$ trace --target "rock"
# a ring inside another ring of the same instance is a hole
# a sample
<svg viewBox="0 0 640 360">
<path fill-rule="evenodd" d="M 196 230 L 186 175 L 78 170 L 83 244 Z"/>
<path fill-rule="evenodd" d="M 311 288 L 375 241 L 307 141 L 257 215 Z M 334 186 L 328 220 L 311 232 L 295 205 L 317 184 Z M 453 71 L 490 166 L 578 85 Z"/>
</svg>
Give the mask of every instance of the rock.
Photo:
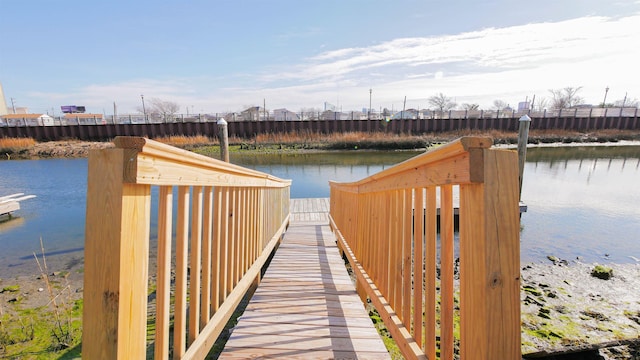
<svg viewBox="0 0 640 360">
<path fill-rule="evenodd" d="M 558 305 L 553 309 L 559 313 L 564 314 L 568 313 L 568 310 L 566 306 L 562 305 Z"/>
<path fill-rule="evenodd" d="M 589 310 L 585 310 L 580 312 L 581 315 L 600 321 L 609 321 L 610 319 L 608 317 L 601 313 L 594 311 Z"/>
<path fill-rule="evenodd" d="M 534 304 L 538 306 L 543 306 L 544 304 L 544 303 L 531 296 L 527 295 L 523 302 L 528 305 L 529 304 Z"/>
<path fill-rule="evenodd" d="M 17 292 L 20 290 L 20 286 L 18 285 L 10 285 L 12 286 L 7 286 L 3 288 L 0 292 L 0 293 L 11 292 Z"/>
<path fill-rule="evenodd" d="M 38 288 L 38 292 L 42 292 L 45 290 L 42 288 Z"/>
<path fill-rule="evenodd" d="M 535 296 L 543 296 L 542 291 L 541 291 L 534 287 L 530 285 L 524 285 L 523 287 L 523 291 Z"/>
<path fill-rule="evenodd" d="M 550 309 L 545 307 L 543 307 L 539 309 L 538 316 L 547 319 L 551 319 L 550 313 Z"/>
<path fill-rule="evenodd" d="M 604 280 L 609 280 L 613 275 L 613 270 L 612 268 L 601 265 L 597 265 L 592 269 L 591 274 L 591 276 L 594 277 Z"/>
</svg>

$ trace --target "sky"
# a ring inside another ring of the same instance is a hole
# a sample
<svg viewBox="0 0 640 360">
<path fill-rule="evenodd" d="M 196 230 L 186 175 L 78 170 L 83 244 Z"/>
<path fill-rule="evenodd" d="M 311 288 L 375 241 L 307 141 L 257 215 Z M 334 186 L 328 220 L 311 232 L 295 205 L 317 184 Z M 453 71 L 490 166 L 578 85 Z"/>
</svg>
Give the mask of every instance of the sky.
<svg viewBox="0 0 640 360">
<path fill-rule="evenodd" d="M 27 107 L 29 112 L 59 115 L 61 105 L 83 105 L 91 113 L 113 114 L 115 103 L 119 114 L 140 112 L 144 101 L 156 99 L 178 103 L 181 113 L 212 113 L 240 111 L 248 107 L 265 105 L 268 110 L 284 108 L 294 111 L 324 108 L 325 101 L 344 111 L 361 110 L 371 105 L 373 109 L 430 108 L 427 98 L 442 93 L 459 103 L 479 104 L 482 109 L 491 109 L 495 100 L 501 100 L 514 107 L 521 101 L 551 97 L 550 89 L 578 87 L 585 103 L 599 105 L 607 95 L 607 102 L 640 98 L 640 0 L 540 0 L 533 2 L 506 0 L 465 1 L 461 0 L 253 0 L 141 1 L 31 0 L 0 0 L 0 79 L 8 107 Z"/>
</svg>

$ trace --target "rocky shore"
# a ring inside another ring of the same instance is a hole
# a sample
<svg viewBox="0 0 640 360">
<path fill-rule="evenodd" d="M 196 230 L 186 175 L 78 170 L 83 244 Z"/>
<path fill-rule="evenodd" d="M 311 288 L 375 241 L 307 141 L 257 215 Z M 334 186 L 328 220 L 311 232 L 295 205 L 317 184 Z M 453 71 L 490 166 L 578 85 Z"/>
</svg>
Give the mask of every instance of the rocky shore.
<svg viewBox="0 0 640 360">
<path fill-rule="evenodd" d="M 2 158 L 5 160 L 18 159 L 35 159 L 58 158 L 78 158 L 87 157 L 90 149 L 100 149 L 109 148 L 115 146 L 110 142 L 91 142 L 75 140 L 62 141 L 40 142 L 28 148 L 11 150 L 7 149 L 3 150 Z"/>
<path fill-rule="evenodd" d="M 611 277 L 605 280 L 596 276 L 594 270 L 598 264 L 586 264 L 577 260 L 573 261 L 561 260 L 550 256 L 548 263 L 536 263 L 522 264 L 521 279 L 522 339 L 523 354 L 557 350 L 569 347 L 588 344 L 600 344 L 621 340 L 640 339 L 640 263 L 630 264 L 605 264 L 611 271 Z M 636 346 L 613 347 L 599 351 L 603 359 L 640 359 L 640 349 Z"/>
</svg>

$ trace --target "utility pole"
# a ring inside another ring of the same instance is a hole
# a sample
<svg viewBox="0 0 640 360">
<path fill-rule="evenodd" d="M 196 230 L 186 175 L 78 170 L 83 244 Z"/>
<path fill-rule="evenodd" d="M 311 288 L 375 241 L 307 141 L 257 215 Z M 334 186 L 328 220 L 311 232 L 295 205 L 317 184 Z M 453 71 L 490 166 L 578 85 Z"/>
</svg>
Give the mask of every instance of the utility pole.
<svg viewBox="0 0 640 360">
<path fill-rule="evenodd" d="M 368 118 L 370 121 L 371 117 L 372 103 L 372 91 L 371 87 L 369 91 L 370 93 L 370 100 L 368 112 Z"/>
<path fill-rule="evenodd" d="M 144 95 L 141 94 L 142 105 L 143 109 L 143 114 L 145 124 L 147 122 L 146 119 L 146 110 L 144 100 Z"/>
<path fill-rule="evenodd" d="M 605 92 L 602 106 L 603 108 L 606 107 L 606 102 L 607 94 L 609 90 L 609 89 L 608 85 L 605 89 Z"/>
<path fill-rule="evenodd" d="M 15 99 L 13 98 L 11 98 L 12 108 L 13 114 L 16 114 L 15 105 Z"/>
</svg>

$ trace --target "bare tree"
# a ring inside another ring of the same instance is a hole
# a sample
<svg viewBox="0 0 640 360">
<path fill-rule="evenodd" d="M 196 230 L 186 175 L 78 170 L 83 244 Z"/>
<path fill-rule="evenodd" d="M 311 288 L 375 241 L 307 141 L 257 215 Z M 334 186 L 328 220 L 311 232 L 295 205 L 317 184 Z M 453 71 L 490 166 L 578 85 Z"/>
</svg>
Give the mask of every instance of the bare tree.
<svg viewBox="0 0 640 360">
<path fill-rule="evenodd" d="M 581 87 L 566 87 L 562 89 L 549 89 L 552 95 L 551 104 L 552 108 L 557 109 L 569 108 L 574 107 L 583 103 L 584 99 L 576 94 L 583 88 Z"/>
<path fill-rule="evenodd" d="M 625 98 L 620 100 L 616 100 L 614 103 L 614 107 L 618 107 L 636 108 L 640 107 L 640 101 L 636 98 L 630 99 L 625 96 Z"/>
<path fill-rule="evenodd" d="M 503 110 L 507 108 L 508 107 L 508 103 L 500 99 L 497 99 L 493 101 L 493 108 L 496 110 Z"/>
<path fill-rule="evenodd" d="M 480 105 L 475 103 L 470 103 L 472 104 L 467 103 L 463 103 L 462 105 L 462 109 L 468 111 L 477 111 L 480 109 Z"/>
<path fill-rule="evenodd" d="M 179 111 L 180 107 L 178 103 L 172 101 L 168 101 L 162 100 L 158 98 L 153 98 L 148 101 L 148 105 L 144 109 L 139 106 L 137 110 L 142 113 L 143 112 L 153 117 L 162 117 L 165 121 L 169 119 Z"/>
<path fill-rule="evenodd" d="M 548 104 L 548 99 L 546 98 L 540 97 L 542 98 L 538 98 L 534 99 L 537 101 L 533 104 L 532 105 L 532 110 L 535 111 L 539 112 L 544 111 Z"/>
<path fill-rule="evenodd" d="M 428 103 L 441 113 L 449 110 L 455 108 L 456 104 L 451 98 L 446 96 L 442 93 L 437 94 L 428 98 Z"/>
</svg>

